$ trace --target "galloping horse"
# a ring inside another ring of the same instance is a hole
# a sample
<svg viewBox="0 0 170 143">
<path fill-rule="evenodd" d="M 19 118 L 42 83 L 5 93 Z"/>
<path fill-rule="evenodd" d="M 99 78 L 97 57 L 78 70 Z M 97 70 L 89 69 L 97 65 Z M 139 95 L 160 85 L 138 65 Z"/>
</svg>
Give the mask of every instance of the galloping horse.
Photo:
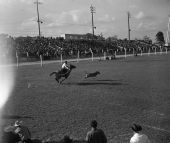
<svg viewBox="0 0 170 143">
<path fill-rule="evenodd" d="M 69 68 L 70 69 L 66 71 L 68 72 L 63 73 L 63 71 L 61 70 L 57 72 L 53 72 L 49 75 L 52 76 L 54 73 L 55 77 L 55 80 L 59 83 L 61 84 L 64 80 L 68 78 L 72 70 L 73 69 L 77 67 L 75 66 L 70 64 Z M 61 81 L 59 80 L 63 77 L 65 78 L 61 80 Z"/>
</svg>

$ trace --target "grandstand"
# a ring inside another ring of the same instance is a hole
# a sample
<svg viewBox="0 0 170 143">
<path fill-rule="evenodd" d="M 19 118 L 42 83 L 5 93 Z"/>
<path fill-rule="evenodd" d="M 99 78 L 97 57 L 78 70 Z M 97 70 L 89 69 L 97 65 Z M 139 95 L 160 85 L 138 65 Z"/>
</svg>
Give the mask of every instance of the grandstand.
<svg viewBox="0 0 170 143">
<path fill-rule="evenodd" d="M 4 56 L 9 57 L 13 57 L 15 63 L 16 55 L 20 58 L 20 62 L 27 62 L 39 60 L 40 54 L 43 58 L 43 60 L 60 60 L 61 58 L 61 53 L 63 59 L 76 59 L 78 55 L 79 57 L 80 58 L 87 58 L 91 57 L 91 52 L 93 52 L 93 56 L 95 57 L 99 57 L 104 56 L 104 54 L 107 56 L 114 56 L 116 51 L 116 55 L 124 55 L 126 50 L 126 54 L 130 54 L 139 53 L 137 54 L 152 52 L 156 52 L 169 51 L 170 49 L 169 47 L 161 46 L 143 41 L 144 40 L 131 40 L 129 41 L 125 39 L 125 40 L 118 39 L 113 41 L 105 39 L 106 40 L 101 40 L 95 39 L 97 40 L 81 39 L 82 35 L 72 34 L 67 36 L 75 36 L 72 40 L 68 38 L 64 39 L 61 37 L 51 38 L 53 37 L 18 37 L 14 38 L 10 36 L 1 35 L 2 47 L 4 50 L 3 56 L 1 56 L 1 58 Z M 80 36 L 79 38 L 76 38 L 76 36 Z"/>
</svg>

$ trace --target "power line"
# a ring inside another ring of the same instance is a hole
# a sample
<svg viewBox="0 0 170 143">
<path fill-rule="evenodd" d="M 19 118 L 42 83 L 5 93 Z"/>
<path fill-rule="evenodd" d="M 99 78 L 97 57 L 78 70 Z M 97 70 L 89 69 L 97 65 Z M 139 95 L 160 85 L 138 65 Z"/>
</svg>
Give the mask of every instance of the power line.
<svg viewBox="0 0 170 143">
<path fill-rule="evenodd" d="M 40 24 L 44 23 L 40 20 L 39 11 L 39 6 L 38 8 L 39 4 L 43 4 L 40 2 L 38 2 L 38 0 L 35 2 L 33 3 L 37 5 L 37 19 L 38 17 L 37 21 L 38 25 L 39 37 L 41 37 Z"/>
</svg>

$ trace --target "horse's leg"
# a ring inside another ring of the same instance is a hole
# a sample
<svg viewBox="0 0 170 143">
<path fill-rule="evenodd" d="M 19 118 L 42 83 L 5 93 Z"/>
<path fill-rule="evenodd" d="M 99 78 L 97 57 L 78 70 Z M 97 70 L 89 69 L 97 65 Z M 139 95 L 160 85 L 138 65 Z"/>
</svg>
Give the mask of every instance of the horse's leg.
<svg viewBox="0 0 170 143">
<path fill-rule="evenodd" d="M 67 78 L 65 78 L 63 79 L 58 83 L 62 84 L 62 82 Z"/>
<path fill-rule="evenodd" d="M 59 84 L 59 81 L 56 77 L 55 79 Z"/>
<path fill-rule="evenodd" d="M 52 72 L 52 74 L 51 72 L 49 76 L 53 76 L 51 75 L 56 74 L 56 72 Z"/>
</svg>

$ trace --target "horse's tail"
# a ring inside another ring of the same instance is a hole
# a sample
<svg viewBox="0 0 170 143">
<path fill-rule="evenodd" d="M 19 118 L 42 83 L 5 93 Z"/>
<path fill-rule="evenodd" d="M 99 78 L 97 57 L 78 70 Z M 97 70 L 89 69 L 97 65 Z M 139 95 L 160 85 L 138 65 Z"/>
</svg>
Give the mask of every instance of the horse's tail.
<svg viewBox="0 0 170 143">
<path fill-rule="evenodd" d="M 49 76 L 53 76 L 51 75 L 56 74 L 56 72 L 52 72 L 52 74 L 51 72 Z"/>
</svg>

